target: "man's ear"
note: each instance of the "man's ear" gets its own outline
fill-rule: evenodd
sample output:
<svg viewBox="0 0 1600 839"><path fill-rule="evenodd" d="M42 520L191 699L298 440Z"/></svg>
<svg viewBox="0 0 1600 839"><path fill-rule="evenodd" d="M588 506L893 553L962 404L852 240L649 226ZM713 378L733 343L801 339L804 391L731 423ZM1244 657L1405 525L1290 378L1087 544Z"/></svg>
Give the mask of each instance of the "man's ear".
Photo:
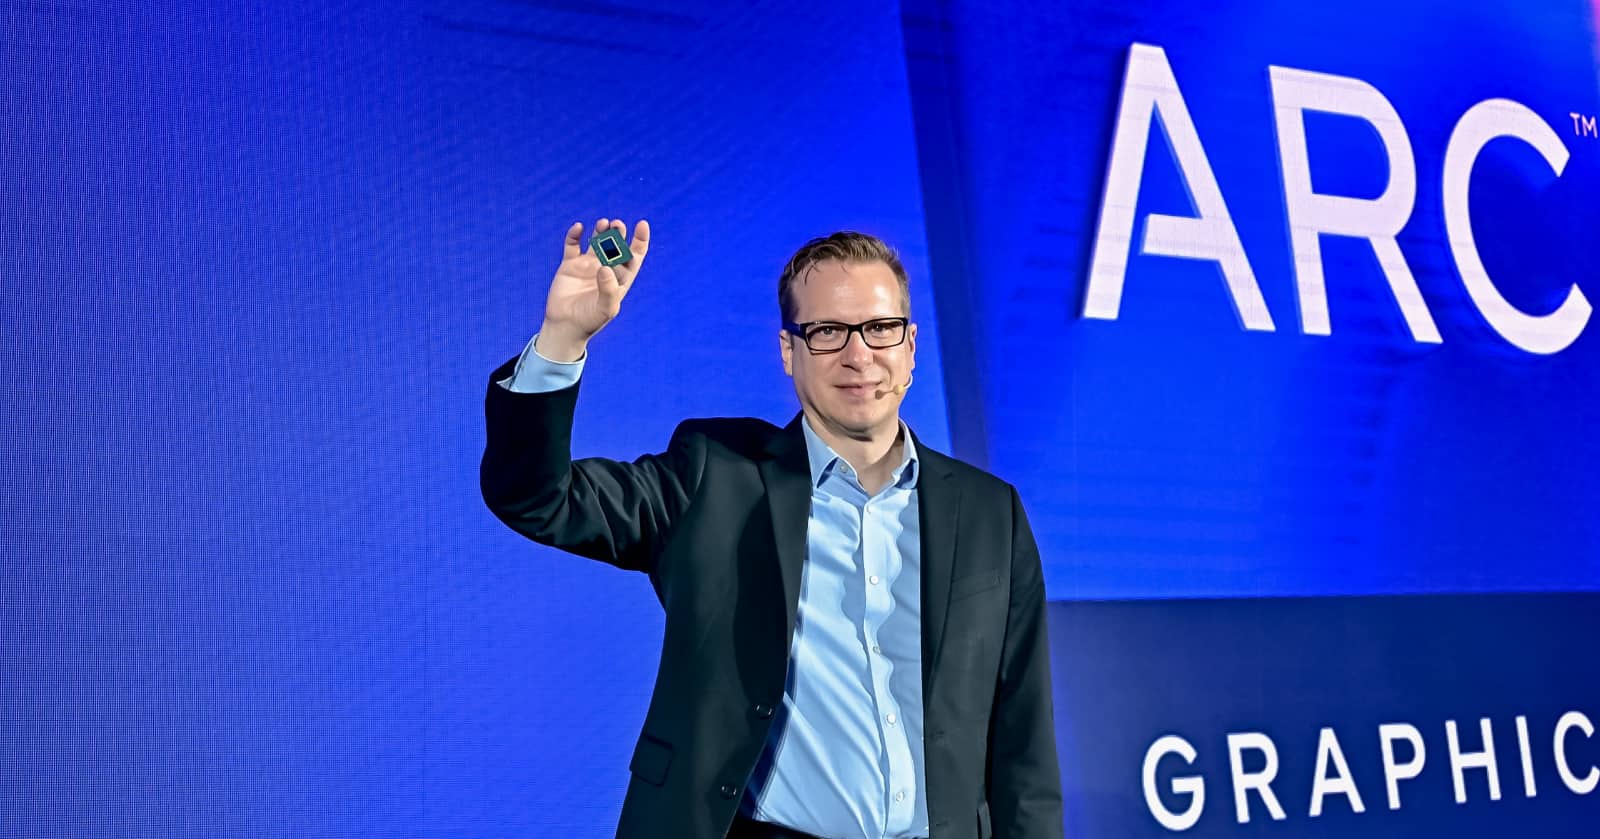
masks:
<svg viewBox="0 0 1600 839"><path fill-rule="evenodd" d="M792 365L792 360L793 348L790 339L790 334L785 330L780 329L778 335L780 346L780 355L785 374L791 377L793 376Z"/></svg>
<svg viewBox="0 0 1600 839"><path fill-rule="evenodd" d="M909 369L914 370L916 363L916 347L917 325L913 322L909 327L907 341L911 365Z"/></svg>

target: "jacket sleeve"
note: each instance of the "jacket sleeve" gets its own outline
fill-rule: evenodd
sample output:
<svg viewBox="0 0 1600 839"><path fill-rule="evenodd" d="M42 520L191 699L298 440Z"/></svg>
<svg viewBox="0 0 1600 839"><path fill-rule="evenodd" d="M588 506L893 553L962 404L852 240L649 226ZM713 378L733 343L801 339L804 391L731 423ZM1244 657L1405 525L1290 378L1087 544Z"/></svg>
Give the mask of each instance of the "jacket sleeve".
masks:
<svg viewBox="0 0 1600 839"><path fill-rule="evenodd" d="M545 393L516 393L498 384L516 364L514 359L491 374L485 403L487 439L480 470L480 487L488 508L512 529L534 541L631 570L653 572L658 551L675 519L688 505L699 480L705 457L704 438L679 427L664 453L643 456L630 463L594 458L572 460L570 451L572 424L580 384Z"/></svg>
<svg viewBox="0 0 1600 839"><path fill-rule="evenodd" d="M1012 542L1010 602L997 691L993 710L987 772L988 797L994 836L1016 839L1059 839L1063 834L1063 809L1059 765L1057 759L1043 574L1037 548L1018 495L1011 489Z"/></svg>

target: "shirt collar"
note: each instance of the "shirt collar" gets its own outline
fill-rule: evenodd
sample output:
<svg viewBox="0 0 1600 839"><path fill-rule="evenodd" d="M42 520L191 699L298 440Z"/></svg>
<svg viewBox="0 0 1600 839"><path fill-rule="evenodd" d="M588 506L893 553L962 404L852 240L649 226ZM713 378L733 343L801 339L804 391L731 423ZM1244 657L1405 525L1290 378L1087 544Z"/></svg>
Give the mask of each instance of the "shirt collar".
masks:
<svg viewBox="0 0 1600 839"><path fill-rule="evenodd" d="M812 428L807 418L802 415L801 423L805 438L812 489L819 486L829 473L841 466L853 474L853 469ZM889 485L914 489L920 468L915 444L909 429L903 419L899 422L903 443L903 454L901 463L896 468Z"/></svg>

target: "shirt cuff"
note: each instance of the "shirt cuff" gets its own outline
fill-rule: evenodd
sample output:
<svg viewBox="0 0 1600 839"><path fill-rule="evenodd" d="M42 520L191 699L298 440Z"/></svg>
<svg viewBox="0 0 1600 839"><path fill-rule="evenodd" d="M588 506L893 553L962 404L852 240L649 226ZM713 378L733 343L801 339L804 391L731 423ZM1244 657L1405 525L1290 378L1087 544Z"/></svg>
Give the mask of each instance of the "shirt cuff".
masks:
<svg viewBox="0 0 1600 839"><path fill-rule="evenodd" d="M579 381L587 356L587 352L574 362L560 362L549 359L538 353L535 347L537 333L528 343L519 358L512 375L500 381L499 385L513 392L524 393L546 393L570 387Z"/></svg>

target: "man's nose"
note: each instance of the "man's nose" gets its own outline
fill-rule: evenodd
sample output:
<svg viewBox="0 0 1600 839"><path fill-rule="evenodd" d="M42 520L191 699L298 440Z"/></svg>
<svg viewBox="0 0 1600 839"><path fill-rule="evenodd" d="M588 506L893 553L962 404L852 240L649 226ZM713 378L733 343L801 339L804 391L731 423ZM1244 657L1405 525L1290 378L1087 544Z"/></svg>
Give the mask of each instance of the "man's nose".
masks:
<svg viewBox="0 0 1600 839"><path fill-rule="evenodd" d="M852 332L847 335L845 344L841 351L842 360L854 367L871 362L873 356L871 348L866 345L864 335L857 332Z"/></svg>

